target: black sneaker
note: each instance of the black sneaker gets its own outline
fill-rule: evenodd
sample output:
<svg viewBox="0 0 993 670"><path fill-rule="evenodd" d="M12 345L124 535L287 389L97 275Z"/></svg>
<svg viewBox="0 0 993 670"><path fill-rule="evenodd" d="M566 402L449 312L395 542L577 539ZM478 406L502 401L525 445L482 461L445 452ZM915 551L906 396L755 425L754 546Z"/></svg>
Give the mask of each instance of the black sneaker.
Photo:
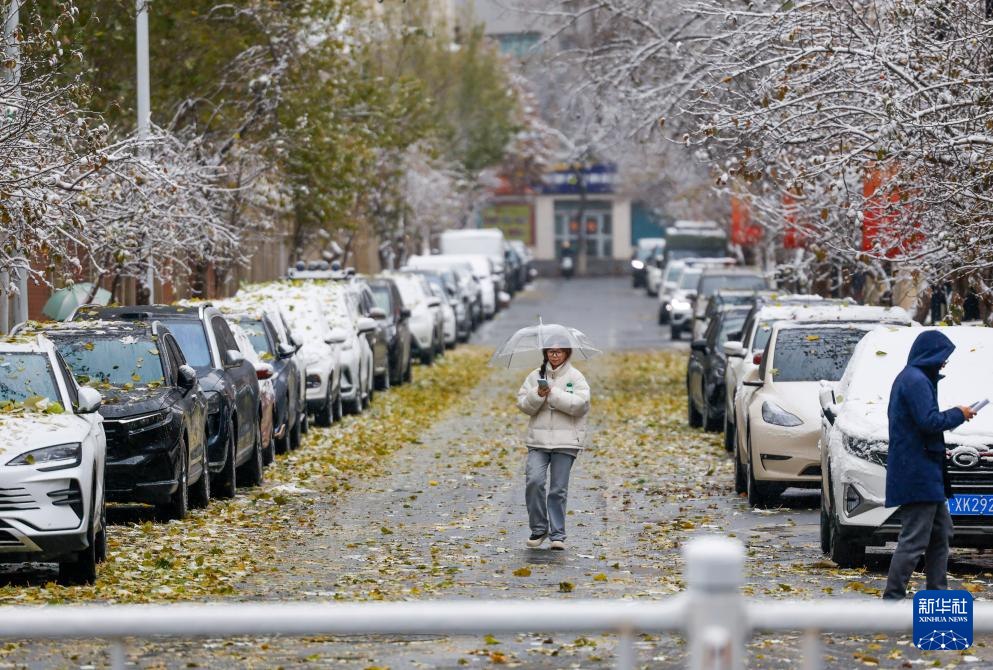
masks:
<svg viewBox="0 0 993 670"><path fill-rule="evenodd" d="M528 548L538 548L543 542L547 537L547 533L542 533L538 534L532 534L526 543Z"/></svg>

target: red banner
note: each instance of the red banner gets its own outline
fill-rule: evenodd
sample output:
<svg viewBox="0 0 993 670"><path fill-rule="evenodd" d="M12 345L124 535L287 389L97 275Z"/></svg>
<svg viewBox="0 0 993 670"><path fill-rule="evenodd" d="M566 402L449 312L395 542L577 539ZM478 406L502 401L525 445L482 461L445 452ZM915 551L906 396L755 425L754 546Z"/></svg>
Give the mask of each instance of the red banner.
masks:
<svg viewBox="0 0 993 670"><path fill-rule="evenodd" d="M747 202L732 195L731 200L731 240L734 245L747 246L754 245L762 239L763 235L762 227L752 222L750 208Z"/></svg>

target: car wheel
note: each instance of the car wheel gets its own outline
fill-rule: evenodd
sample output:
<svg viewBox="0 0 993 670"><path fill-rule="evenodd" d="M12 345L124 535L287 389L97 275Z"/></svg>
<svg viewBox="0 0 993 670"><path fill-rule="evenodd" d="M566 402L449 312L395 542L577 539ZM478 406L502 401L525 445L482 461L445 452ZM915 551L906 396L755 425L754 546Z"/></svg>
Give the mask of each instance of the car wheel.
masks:
<svg viewBox="0 0 993 670"><path fill-rule="evenodd" d="M724 445L727 452L733 452L735 448L735 426L733 421L727 416L728 412L725 409L724 432Z"/></svg>
<svg viewBox="0 0 993 670"><path fill-rule="evenodd" d="M420 357L420 362L422 365L429 366L433 364L434 358L433 351L433 347L421 352Z"/></svg>
<svg viewBox="0 0 993 670"><path fill-rule="evenodd" d="M665 325L667 321L665 317L665 312L664 308L660 307L658 317L658 325Z"/></svg>
<svg viewBox="0 0 993 670"><path fill-rule="evenodd" d="M235 463L236 455L236 445L235 426L233 421L229 420L227 425L228 447L228 452L223 469L217 476L216 489L216 496L222 498L234 498L236 494L237 482L237 468Z"/></svg>
<svg viewBox="0 0 993 670"><path fill-rule="evenodd" d="M176 490L172 495L169 502L156 507L156 515L161 521L182 520L188 515L189 507L189 456L185 438L181 437L179 442L180 462L180 471Z"/></svg>
<svg viewBox="0 0 993 670"><path fill-rule="evenodd" d="M764 508L768 506L770 502L770 496L766 483L755 480L752 459L751 447L749 442L746 463L746 489L749 505L758 508Z"/></svg>
<svg viewBox="0 0 993 670"><path fill-rule="evenodd" d="M344 405L340 390L336 396L335 401L333 405L333 415L335 421L341 421L344 415Z"/></svg>
<svg viewBox="0 0 993 670"><path fill-rule="evenodd" d="M275 443L275 453L280 454L285 454L294 448L292 441L293 430L297 428L291 429L290 424L291 408L288 393L285 400L286 414L286 425L282 437ZM299 418L296 423L299 424Z"/></svg>
<svg viewBox="0 0 993 670"><path fill-rule="evenodd" d="M97 562L102 563L106 561L107 557L107 520L106 503L100 504L100 528L97 532L95 538L96 544L95 549Z"/></svg>
<svg viewBox="0 0 993 670"><path fill-rule="evenodd" d="M407 362L406 368L403 377L403 382L408 383L412 382L412 372L413 366L412 361L412 357L408 357Z"/></svg>
<svg viewBox="0 0 993 670"><path fill-rule="evenodd" d="M309 433L310 427L310 422L309 415L305 412L303 412L300 417L298 421L300 428L300 433L305 434Z"/></svg>
<svg viewBox="0 0 993 670"><path fill-rule="evenodd" d="M681 335L682 329L677 326L671 326L670 331L670 335L672 340L676 340L677 341L681 339Z"/></svg>
<svg viewBox="0 0 993 670"><path fill-rule="evenodd" d="M830 518L822 503L820 510L820 543L822 554L830 554L831 550L831 535Z"/></svg>
<svg viewBox="0 0 993 670"><path fill-rule="evenodd" d="M73 560L60 562L57 582L66 585L89 585L95 583L97 576L97 566L100 554L106 555L106 539L104 528L98 529L94 527L100 523L100 519L105 518L104 504L102 504L99 513L96 508L95 498L91 511L91 522L87 532L87 547L76 554ZM104 547L98 547L99 543L103 543Z"/></svg>
<svg viewBox="0 0 993 670"><path fill-rule="evenodd" d="M263 448L261 442L261 429L256 425L252 454L247 462L241 466L242 470L239 474L239 480L244 480L243 486L262 486L264 479L264 459Z"/></svg>
<svg viewBox="0 0 993 670"><path fill-rule="evenodd" d="M360 390L357 390L355 399L348 402L344 409L347 414L354 415L358 415L362 413L364 405Z"/></svg>
<svg viewBox="0 0 993 670"><path fill-rule="evenodd" d="M263 453L263 464L267 466L274 462L276 453L276 441L274 437L270 437L268 445Z"/></svg>
<svg viewBox="0 0 993 670"><path fill-rule="evenodd" d="M298 418L290 432L289 439L289 450L297 450L301 445L303 428L306 425L306 421L305 417L298 417Z"/></svg>
<svg viewBox="0 0 993 670"><path fill-rule="evenodd" d="M703 424L703 419L701 413L697 410L689 393L688 387L687 390L688 423L691 428L700 428Z"/></svg>
<svg viewBox="0 0 993 670"><path fill-rule="evenodd" d="M204 448L202 454L202 471L201 476L197 483L193 486L190 496L190 505L194 508L205 508L209 505L210 495L210 476L208 464L207 450Z"/></svg>
<svg viewBox="0 0 993 670"><path fill-rule="evenodd" d="M314 421L317 426L322 427L330 426L336 419L329 379L328 385L329 385L324 402L320 409L314 415Z"/></svg>
<svg viewBox="0 0 993 670"><path fill-rule="evenodd" d="M866 545L852 541L843 534L836 519L830 521L830 536L829 541L830 557L839 567L848 568L860 567L865 564L866 550Z"/></svg>
<svg viewBox="0 0 993 670"><path fill-rule="evenodd" d="M389 368L387 364L387 369L380 375L376 377L375 383L376 389L382 391L386 391L390 389L391 383L391 376Z"/></svg>
<svg viewBox="0 0 993 670"><path fill-rule="evenodd" d="M747 484L745 468L738 456L737 451L734 454L734 469L735 491L736 494L747 493Z"/></svg>
<svg viewBox="0 0 993 670"><path fill-rule="evenodd" d="M712 409L709 401L705 397L704 401L702 415L702 421L704 429L709 432L717 432L720 428L720 421L712 415Z"/></svg>

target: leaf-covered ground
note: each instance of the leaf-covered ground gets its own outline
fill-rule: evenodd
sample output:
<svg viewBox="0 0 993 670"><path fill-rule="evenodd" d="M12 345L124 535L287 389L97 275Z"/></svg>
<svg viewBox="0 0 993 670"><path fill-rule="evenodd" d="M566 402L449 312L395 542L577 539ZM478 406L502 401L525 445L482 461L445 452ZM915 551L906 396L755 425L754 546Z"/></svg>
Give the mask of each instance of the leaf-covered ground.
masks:
<svg viewBox="0 0 993 670"><path fill-rule="evenodd" d="M185 524L115 526L118 554L145 566L139 571L120 560L105 569L106 582L92 590L11 584L0 590L4 602L44 601L213 599L218 596L248 600L291 599L354 601L454 598L663 598L683 588L680 546L697 534L718 533L739 537L749 548L745 592L756 597L872 599L885 576L884 558L864 570L838 570L817 550L816 494L790 496L781 509L753 511L732 490L732 468L719 437L686 427L685 354L677 352L617 353L580 365L594 389L595 448L578 458L570 487L568 552L525 549L528 532L523 502L524 418L514 407L514 396L524 372L488 370L485 350L461 350L433 369L422 369L418 384L378 396L373 412L311 435L304 449L278 462L266 487L210 510L227 516L223 523L197 518ZM614 637L545 633L512 636L215 640L205 642L133 643L130 654L143 667L320 667L381 668L471 667L598 668L613 664ZM829 668L947 666L990 658L983 639L967 654L917 653L906 640L866 635L824 639ZM104 660L102 647L19 644L0 655L0 663L44 659L38 667L75 667ZM750 667L787 668L799 664L797 634L755 637L750 646ZM651 667L683 667L683 644L678 636L643 636L637 643L640 662ZM952 569L982 596L990 576L982 558L960 551ZM213 532L208 550L195 539ZM123 549L124 536L137 545Z"/></svg>

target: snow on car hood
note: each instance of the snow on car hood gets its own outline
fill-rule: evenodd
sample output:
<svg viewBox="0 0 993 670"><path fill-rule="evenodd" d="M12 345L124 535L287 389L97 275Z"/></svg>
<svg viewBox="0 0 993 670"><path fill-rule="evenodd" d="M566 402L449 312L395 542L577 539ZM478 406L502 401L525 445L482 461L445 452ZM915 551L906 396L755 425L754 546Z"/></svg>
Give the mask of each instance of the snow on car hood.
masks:
<svg viewBox="0 0 993 670"><path fill-rule="evenodd" d="M4 464L12 458L22 453L43 447L70 442L81 442L88 431L88 424L84 419L72 414L47 414L38 412L18 415L0 415L0 465Z"/></svg>
<svg viewBox="0 0 993 670"><path fill-rule="evenodd" d="M890 392L894 380L907 363L910 350L921 329L892 330L880 328L867 335L858 346L839 386L841 408L837 424L844 433L868 439L884 441L888 439L888 421L887 414ZM944 410L954 406L971 404L986 398L993 399L993 328L959 326L939 328L957 346L942 372L944 376L938 385L939 408ZM973 420L945 434L946 442L961 444L993 444L993 404L980 412Z"/></svg>
<svg viewBox="0 0 993 670"><path fill-rule="evenodd" d="M773 382L763 389L762 399L774 402L784 409L797 416L808 426L819 426L820 416L819 394L820 386L819 382Z"/></svg>

